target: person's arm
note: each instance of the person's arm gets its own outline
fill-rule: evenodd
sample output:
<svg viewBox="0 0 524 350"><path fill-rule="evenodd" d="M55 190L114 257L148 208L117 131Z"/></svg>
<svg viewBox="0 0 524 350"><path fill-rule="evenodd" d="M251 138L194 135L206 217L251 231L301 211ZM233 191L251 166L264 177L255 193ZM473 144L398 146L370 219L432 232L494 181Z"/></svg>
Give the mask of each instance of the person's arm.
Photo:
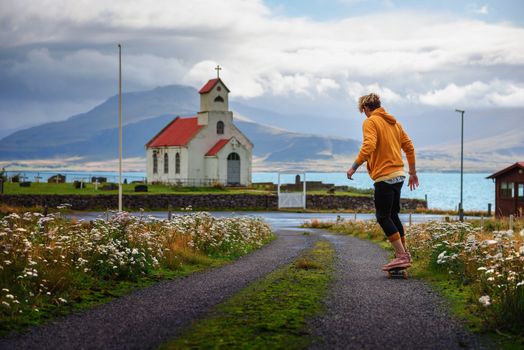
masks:
<svg viewBox="0 0 524 350"><path fill-rule="evenodd" d="M363 142L358 155L353 164L348 170L347 173L348 179L352 179L352 176L356 171L361 164L368 160L372 153L375 151L377 142L377 132L376 127L374 123L368 119L366 119L363 124Z"/></svg>
<svg viewBox="0 0 524 350"><path fill-rule="evenodd" d="M415 189L419 186L419 182L416 169L416 160L415 151L413 143L405 131L401 127L401 149L405 152L409 167L409 177L408 184L411 190Z"/></svg>

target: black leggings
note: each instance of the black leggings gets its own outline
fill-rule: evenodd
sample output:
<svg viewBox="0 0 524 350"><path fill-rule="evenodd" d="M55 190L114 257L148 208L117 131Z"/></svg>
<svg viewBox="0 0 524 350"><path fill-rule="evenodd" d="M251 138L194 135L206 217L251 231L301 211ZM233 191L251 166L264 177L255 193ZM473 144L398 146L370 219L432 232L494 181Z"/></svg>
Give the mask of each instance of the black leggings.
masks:
<svg viewBox="0 0 524 350"><path fill-rule="evenodd" d="M376 217L379 224L388 237L398 232L402 238L404 235L404 230L398 215L400 211L400 198L403 182L393 184L389 184L383 181L374 184L375 189L374 194L374 199L376 211Z"/></svg>

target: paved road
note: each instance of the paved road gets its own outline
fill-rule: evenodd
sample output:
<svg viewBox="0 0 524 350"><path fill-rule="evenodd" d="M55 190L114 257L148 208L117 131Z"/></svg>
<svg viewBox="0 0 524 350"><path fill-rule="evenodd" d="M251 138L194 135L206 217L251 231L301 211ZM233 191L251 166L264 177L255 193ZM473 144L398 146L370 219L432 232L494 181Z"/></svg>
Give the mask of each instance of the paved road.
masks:
<svg viewBox="0 0 524 350"><path fill-rule="evenodd" d="M414 279L387 279L385 274L381 269L382 265L387 262L388 254L376 244L353 237L326 233L322 235L334 244L337 254L335 281L325 303L327 310L325 314L312 321L310 325L320 340L310 348L315 349L462 349L466 348L479 349L490 348L480 342L479 337L466 331L463 326L449 315L444 301L422 281Z"/></svg>
<svg viewBox="0 0 524 350"><path fill-rule="evenodd" d="M34 328L25 335L0 340L0 349L152 349L176 336L193 321L203 317L213 306L226 300L238 291L257 279L264 276L283 264L291 262L302 250L309 247L318 239L318 235L305 236L295 231L277 231L278 238L267 246L246 256L231 264L175 280L163 282L100 306L88 311L68 316L46 325Z"/></svg>

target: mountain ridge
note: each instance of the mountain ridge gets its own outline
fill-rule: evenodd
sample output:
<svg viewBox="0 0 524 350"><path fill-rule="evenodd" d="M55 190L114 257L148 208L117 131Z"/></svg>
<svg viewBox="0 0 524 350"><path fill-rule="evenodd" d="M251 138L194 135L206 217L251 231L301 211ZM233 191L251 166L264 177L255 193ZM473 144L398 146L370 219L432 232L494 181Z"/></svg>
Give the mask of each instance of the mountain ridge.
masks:
<svg viewBox="0 0 524 350"><path fill-rule="evenodd" d="M326 124L328 119L324 117L306 116L300 121L296 116L286 121L287 115L231 101L237 127L254 143L254 169L317 169L323 171L345 168L352 162L360 146L360 140L335 136L326 136L286 129L285 125L299 125L316 118L317 125ZM118 133L117 124L118 96L111 96L102 103L86 112L73 115L65 120L47 123L17 131L0 139L0 160L2 165L49 159L73 159L78 163L111 161L118 157L117 148ZM144 144L176 116L194 116L199 108L199 95L196 89L181 85L168 85L151 90L123 93L123 110L124 118L123 131L124 158L140 159L145 157ZM522 109L511 109L506 112L511 115L495 124L489 116L496 112L491 110L467 114L465 150L467 170L478 171L524 159L524 132L507 126L520 122L522 118ZM406 116L401 121L414 141L418 152L417 161L419 168L446 171L457 170L460 145L455 114L436 110L424 117ZM429 137L433 140L441 140L441 144L426 142ZM481 128L481 136L471 125Z"/></svg>

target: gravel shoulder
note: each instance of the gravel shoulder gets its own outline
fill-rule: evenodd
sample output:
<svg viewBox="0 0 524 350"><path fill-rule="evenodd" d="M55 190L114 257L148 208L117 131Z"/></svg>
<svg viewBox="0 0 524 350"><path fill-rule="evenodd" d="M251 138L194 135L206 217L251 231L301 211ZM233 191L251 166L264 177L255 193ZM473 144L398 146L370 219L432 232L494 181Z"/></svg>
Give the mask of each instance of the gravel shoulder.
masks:
<svg viewBox="0 0 524 350"><path fill-rule="evenodd" d="M162 282L150 287L138 291L87 311L74 314L61 318L42 326L32 328L27 333L0 340L0 349L151 349L175 337L192 322L205 317L212 307L224 301L253 281L264 276L283 264L290 263L301 251L310 247L318 238L318 234L302 235L300 231L278 231L276 240L264 247L241 258L233 263L175 280Z"/></svg>
<svg viewBox="0 0 524 350"><path fill-rule="evenodd" d="M480 337L467 331L460 322L449 315L446 302L423 281L415 279L388 279L381 269L388 259L388 253L376 244L350 236L336 235L325 232L321 235L334 244L337 255L334 281L325 303L326 311L323 315L311 321L310 326L319 340L310 349L485 349L492 348L482 342Z"/></svg>

